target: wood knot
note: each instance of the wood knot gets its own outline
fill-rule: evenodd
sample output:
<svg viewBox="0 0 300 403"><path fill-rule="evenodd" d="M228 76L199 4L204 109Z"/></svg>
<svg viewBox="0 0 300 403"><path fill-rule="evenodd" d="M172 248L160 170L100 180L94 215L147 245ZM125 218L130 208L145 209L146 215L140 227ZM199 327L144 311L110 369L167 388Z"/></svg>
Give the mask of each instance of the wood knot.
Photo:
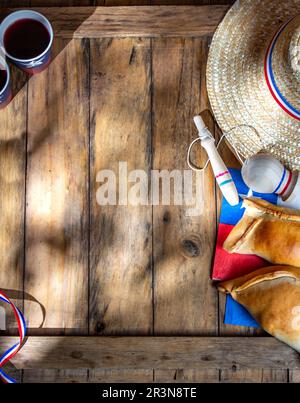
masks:
<svg viewBox="0 0 300 403"><path fill-rule="evenodd" d="M200 255L200 243L201 245L200 238L196 235L192 234L187 237L181 240L181 250L183 255L187 258L192 258L196 257Z"/></svg>
<svg viewBox="0 0 300 403"><path fill-rule="evenodd" d="M97 333L101 333L103 332L105 328L105 324L102 322L97 322L96 327L96 331Z"/></svg>
<svg viewBox="0 0 300 403"><path fill-rule="evenodd" d="M200 358L202 359L200 360L208 362L213 361L216 359L211 355L206 355Z"/></svg>
<svg viewBox="0 0 300 403"><path fill-rule="evenodd" d="M81 359L83 357L83 353L79 351L74 351L71 353L71 357L77 359Z"/></svg>
<svg viewBox="0 0 300 403"><path fill-rule="evenodd" d="M166 211L163 216L163 222L165 223L169 223L170 221L170 213L167 211Z"/></svg>

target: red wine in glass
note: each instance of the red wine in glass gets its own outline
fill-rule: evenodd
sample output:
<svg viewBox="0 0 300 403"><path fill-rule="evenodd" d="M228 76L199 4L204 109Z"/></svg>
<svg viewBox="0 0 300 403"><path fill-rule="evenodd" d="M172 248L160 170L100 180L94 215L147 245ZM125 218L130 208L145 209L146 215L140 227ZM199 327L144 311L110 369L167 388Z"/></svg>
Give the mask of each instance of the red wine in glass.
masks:
<svg viewBox="0 0 300 403"><path fill-rule="evenodd" d="M10 25L7 29L4 36L4 45L7 53L14 58L25 60L32 59L42 54L48 46L50 42L50 35L46 27L40 22L36 20L27 18L15 21L12 25Z"/></svg>

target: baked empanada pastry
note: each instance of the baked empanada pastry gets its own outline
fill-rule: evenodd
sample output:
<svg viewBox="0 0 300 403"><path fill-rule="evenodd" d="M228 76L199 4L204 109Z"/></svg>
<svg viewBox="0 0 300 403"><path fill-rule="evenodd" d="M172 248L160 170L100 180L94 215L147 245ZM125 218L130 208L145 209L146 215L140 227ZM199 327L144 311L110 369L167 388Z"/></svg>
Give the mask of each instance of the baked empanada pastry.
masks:
<svg viewBox="0 0 300 403"><path fill-rule="evenodd" d="M246 308L262 327L266 331L280 340L286 343L295 349L300 353L300 269L295 267L287 266L272 266L257 270L249 274L236 279L220 283L218 287L219 291L231 294L232 297Z"/></svg>
<svg viewBox="0 0 300 403"><path fill-rule="evenodd" d="M223 245L224 249L231 253L248 254L255 254L273 263L278 264L290 265L300 267L300 211L286 208L280 206L276 206L261 199L255 198L244 198L245 213L242 218L234 228L227 238Z"/></svg>

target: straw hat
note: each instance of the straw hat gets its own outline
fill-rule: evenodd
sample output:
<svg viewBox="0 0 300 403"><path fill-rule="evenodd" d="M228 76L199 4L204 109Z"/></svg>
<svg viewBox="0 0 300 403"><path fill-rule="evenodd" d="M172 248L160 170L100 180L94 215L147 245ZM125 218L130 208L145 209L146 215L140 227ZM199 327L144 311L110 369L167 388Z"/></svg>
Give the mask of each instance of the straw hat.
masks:
<svg viewBox="0 0 300 403"><path fill-rule="evenodd" d="M233 5L218 28L213 38L210 49L207 70L207 85L210 102L217 121L222 131L227 133L227 139L244 157L248 157L260 151L270 152L289 167L295 169L300 169L300 0L239 0Z"/></svg>

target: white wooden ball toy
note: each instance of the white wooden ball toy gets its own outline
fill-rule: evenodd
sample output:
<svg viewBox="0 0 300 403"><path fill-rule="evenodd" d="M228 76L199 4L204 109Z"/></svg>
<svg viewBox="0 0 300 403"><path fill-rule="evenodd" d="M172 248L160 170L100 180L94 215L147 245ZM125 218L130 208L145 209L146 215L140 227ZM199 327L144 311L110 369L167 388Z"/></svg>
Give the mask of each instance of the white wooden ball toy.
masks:
<svg viewBox="0 0 300 403"><path fill-rule="evenodd" d="M283 197L288 193L293 182L293 174L283 166L280 162L270 155L261 153L253 156L249 158L245 161L241 171L244 182L249 188L255 192L262 193L275 193Z"/></svg>

